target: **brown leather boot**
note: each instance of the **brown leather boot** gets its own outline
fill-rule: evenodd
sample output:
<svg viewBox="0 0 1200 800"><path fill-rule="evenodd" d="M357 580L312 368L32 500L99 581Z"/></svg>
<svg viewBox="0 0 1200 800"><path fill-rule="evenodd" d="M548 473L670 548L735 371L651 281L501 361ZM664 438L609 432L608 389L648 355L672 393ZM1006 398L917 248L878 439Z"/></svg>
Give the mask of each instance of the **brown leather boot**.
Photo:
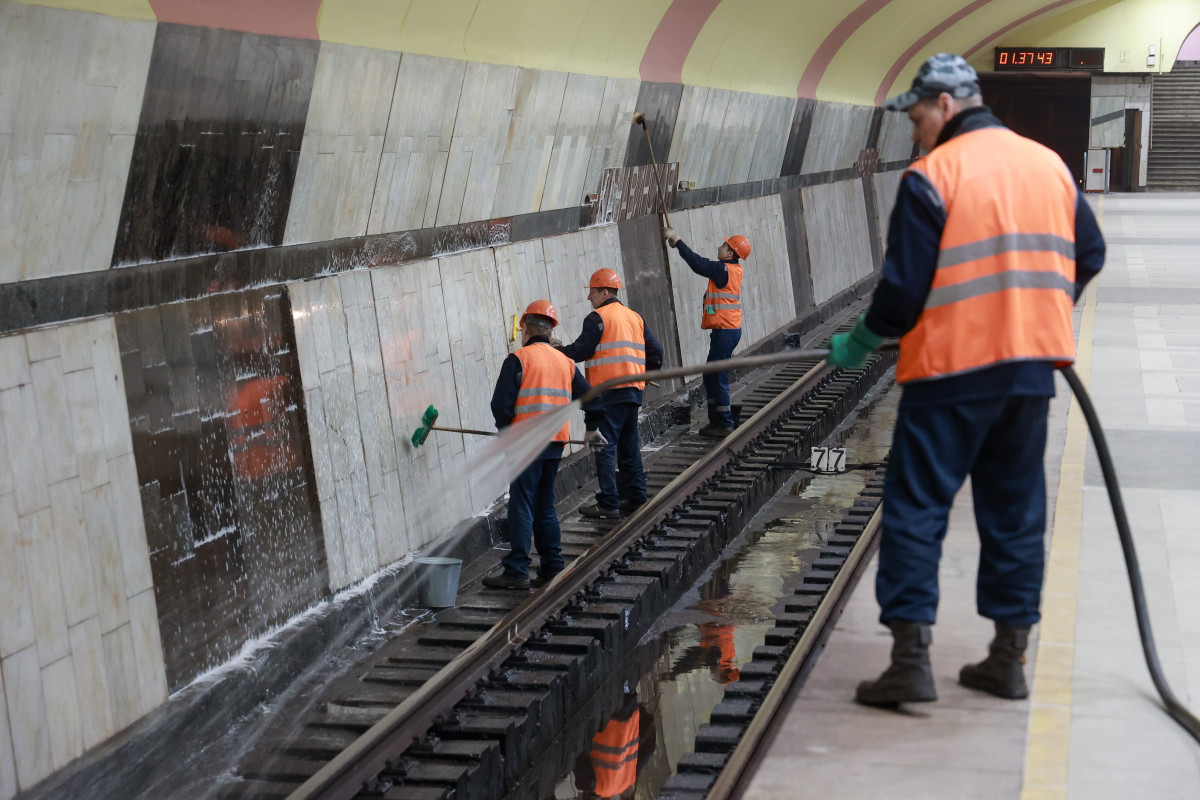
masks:
<svg viewBox="0 0 1200 800"><path fill-rule="evenodd" d="M1011 626L995 623L995 637L990 645L988 658L976 664L964 666L960 672L960 683L969 688L980 690L1005 699L1023 699L1028 697L1028 689L1023 671L1024 657L1031 626Z"/></svg>
<svg viewBox="0 0 1200 800"><path fill-rule="evenodd" d="M877 680L860 682L855 697L857 703L871 706L894 707L903 703L936 701L937 697L930 664L928 650L931 640L931 626L926 623L903 621L894 621L889 624L894 640L891 656L891 664Z"/></svg>

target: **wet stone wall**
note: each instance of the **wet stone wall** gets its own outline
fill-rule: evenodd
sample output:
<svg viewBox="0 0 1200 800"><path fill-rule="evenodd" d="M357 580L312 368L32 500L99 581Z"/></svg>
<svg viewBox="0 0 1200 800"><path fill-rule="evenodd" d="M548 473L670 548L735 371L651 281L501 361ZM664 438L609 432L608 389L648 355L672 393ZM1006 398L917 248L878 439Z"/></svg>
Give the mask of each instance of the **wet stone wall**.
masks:
<svg viewBox="0 0 1200 800"><path fill-rule="evenodd" d="M262 631L322 599L327 582L298 365L292 344L290 312L278 288L230 293L118 315L116 323L132 437L169 684L174 689L238 651L248 631Z"/></svg>

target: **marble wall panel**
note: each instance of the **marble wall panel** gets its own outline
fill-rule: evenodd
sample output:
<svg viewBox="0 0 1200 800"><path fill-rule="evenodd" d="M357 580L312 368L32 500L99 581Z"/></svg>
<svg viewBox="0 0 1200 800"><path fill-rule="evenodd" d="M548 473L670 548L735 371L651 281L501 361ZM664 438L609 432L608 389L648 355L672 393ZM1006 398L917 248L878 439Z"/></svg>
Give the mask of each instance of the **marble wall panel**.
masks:
<svg viewBox="0 0 1200 800"><path fill-rule="evenodd" d="M1091 102L1089 147L1098 148L1116 148L1125 146L1125 98L1120 96L1092 96Z"/></svg>
<svg viewBox="0 0 1200 800"><path fill-rule="evenodd" d="M656 215L618 222L617 227L622 257L622 267L618 269L627 288L627 305L642 315L646 324L658 337L663 347L665 367L681 365L681 353L676 328L675 301L672 289L673 277L668 267L665 246L662 239L660 222ZM681 385L677 380L662 381L662 388L647 387L644 396L647 403L671 393Z"/></svg>
<svg viewBox="0 0 1200 800"><path fill-rule="evenodd" d="M622 166L624 159L628 130L637 98L638 82L633 80L574 74L569 74L554 137L553 149L540 205L541 211L583 205L585 194L596 191L603 169Z"/></svg>
<svg viewBox="0 0 1200 800"><path fill-rule="evenodd" d="M875 194L875 206L878 222L877 229L879 241L880 252L886 254L887 237L891 214L894 207L899 186L904 174L903 169L886 172L876 173L872 178L872 187Z"/></svg>
<svg viewBox="0 0 1200 800"><path fill-rule="evenodd" d="M881 162L901 161L911 159L914 145L912 138L913 128L907 114L894 112L888 112L883 115L878 141L879 156Z"/></svg>
<svg viewBox="0 0 1200 800"><path fill-rule="evenodd" d="M861 178L837 183L806 187L800 190L802 208L808 237L814 301L818 305L870 275L874 268L863 183Z"/></svg>
<svg viewBox="0 0 1200 800"><path fill-rule="evenodd" d="M10 2L0 4L0 31L4 32L0 69L0 283L104 269L110 264L155 33L154 22L125 20Z"/></svg>
<svg viewBox="0 0 1200 800"><path fill-rule="evenodd" d="M283 243L313 242L366 234L374 197L401 57L399 53L326 42L321 45Z"/></svg>
<svg viewBox="0 0 1200 800"><path fill-rule="evenodd" d="M437 260L427 260L390 268L371 270L379 329L389 411L396 436L397 458L400 486L404 499L404 514L411 549L422 548L455 525L472 505L469 489L463 479L466 462L463 435L432 431L423 446L414 448L409 437L429 404L440 410L439 422L451 425L460 418L454 367L452 363L448 315L464 311L446 306Z"/></svg>
<svg viewBox="0 0 1200 800"><path fill-rule="evenodd" d="M684 89L683 84L644 81L640 83L635 110L642 112L646 118L646 131L649 135L650 144L640 126L632 126L628 132L627 148L623 167L651 165L651 151L660 164L665 161L675 137L674 132Z"/></svg>
<svg viewBox="0 0 1200 800"><path fill-rule="evenodd" d="M874 110L870 107L828 102L821 102L815 108L800 175L852 167L866 145Z"/></svg>
<svg viewBox="0 0 1200 800"><path fill-rule="evenodd" d="M463 61L405 53L400 61L368 227L368 233L418 229L435 225L467 63Z"/></svg>
<svg viewBox="0 0 1200 800"><path fill-rule="evenodd" d="M500 217L535 212L541 208L551 158L554 152L557 126L567 86L568 73L522 69L516 75L510 125L503 139L495 197L489 214L464 216L460 221L496 216ZM469 196L464 202L464 213L475 207Z"/></svg>
<svg viewBox="0 0 1200 800"><path fill-rule="evenodd" d="M813 119L817 104L816 100L809 98L798 98L795 105L784 151L784 156L780 174L784 176L797 175L801 173L811 131Z"/></svg>
<svg viewBox="0 0 1200 800"><path fill-rule="evenodd" d="M0 608L0 650L8 710L0 730L0 786L5 785L4 764L14 764L17 783L23 790L164 702L168 693L149 563L149 547L129 442L129 416L122 373L114 319L104 318L0 338L0 411ZM142 645L118 664L104 656L100 638L131 623L131 607L138 611ZM140 678L139 693L114 695L107 690L116 672L129 669ZM109 448L100 421L109 413L119 415L125 435L112 434ZM23 694L14 705L13 691Z"/></svg>
<svg viewBox="0 0 1200 800"><path fill-rule="evenodd" d="M469 62L466 67L435 223L441 225L489 218L496 203L507 139L513 124L513 112L517 102L519 67ZM528 83L521 82L522 88L528 92Z"/></svg>
<svg viewBox="0 0 1200 800"><path fill-rule="evenodd" d="M499 286L494 252L490 248L438 259L458 404L457 422L453 416L442 419L446 424L480 430L495 430L495 425L489 402L503 361L509 352L511 329L501 308ZM489 490L482 483L471 481L473 511L485 510L497 497L481 494ZM486 441L483 437L465 436L464 451L468 461L484 447Z"/></svg>
<svg viewBox="0 0 1200 800"><path fill-rule="evenodd" d="M309 438L313 449L317 490L322 506L325 549L329 557L329 588L335 591L376 571L380 566L401 558L410 550L400 488L395 436L390 412L371 273L357 269L329 278L289 285L301 371L308 408Z"/></svg>
<svg viewBox="0 0 1200 800"><path fill-rule="evenodd" d="M798 189L780 193L780 197L784 226L784 233L787 244L793 291L794 307L797 317L814 309L813 292L807 231L801 207Z"/></svg>
<svg viewBox="0 0 1200 800"><path fill-rule="evenodd" d="M684 86L674 137L667 161L680 163L680 179L695 182L697 188L733 184L778 177L782 167L796 102L792 99L719 89Z"/></svg>
<svg viewBox="0 0 1200 800"><path fill-rule="evenodd" d="M318 42L164 23L158 24L112 263L117 265L282 244L320 44Z"/></svg>
<svg viewBox="0 0 1200 800"><path fill-rule="evenodd" d="M134 454L109 462L117 487L140 491L153 584L157 592L167 682L173 690L229 657L247 639L292 616L324 595L326 579L311 462L305 436L305 415L290 309L279 288L234 292L118 315L116 322ZM104 635L109 638L115 622L128 622L135 609L132 591L129 604L102 614ZM136 675L133 684L117 686L117 697L142 698L149 683ZM105 640L106 657L126 657L125 634ZM128 631L134 659L147 642L143 627ZM119 552L106 554L103 564L119 558L117 569L128 570L131 563L122 542ZM111 522L116 531L125 529L132 518L117 512Z"/></svg>

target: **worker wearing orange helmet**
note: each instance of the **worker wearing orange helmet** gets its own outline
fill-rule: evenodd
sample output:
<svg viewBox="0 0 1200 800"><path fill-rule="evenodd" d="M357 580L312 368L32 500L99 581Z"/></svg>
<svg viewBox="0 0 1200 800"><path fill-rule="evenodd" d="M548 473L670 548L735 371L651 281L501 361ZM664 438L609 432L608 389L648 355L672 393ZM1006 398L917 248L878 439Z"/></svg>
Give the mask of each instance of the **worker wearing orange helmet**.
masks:
<svg viewBox="0 0 1200 800"><path fill-rule="evenodd" d="M537 300L529 305L521 319L522 347L505 358L490 405L498 430L540 414L569 404L592 388L571 361L549 344L549 337L558 320L557 309L546 300ZM482 579L486 588L527 590L531 585L529 575L531 543L536 545L540 561L539 578L543 582L551 579L565 567L561 552L561 535L555 502L554 484L564 445L569 437L569 424L564 423L541 453L510 485L508 523L511 551L502 561L503 573ZM602 398L595 398L583 407L587 432L585 438L593 448L607 444L598 429L604 415Z"/></svg>
<svg viewBox="0 0 1200 800"><path fill-rule="evenodd" d="M588 383L596 385L615 378L637 376L662 366L662 347L640 315L623 305L617 295L623 286L618 273L605 267L593 273L589 281L587 297L594 310L584 320L580 336L572 343L558 348L574 362L584 362ZM634 510L646 501L647 495L638 434L638 417L643 398L644 381L615 387L604 393L605 415L600 430L609 444L595 451L599 488L595 503L584 505L579 511L586 517L617 518Z"/></svg>
<svg viewBox="0 0 1200 800"><path fill-rule="evenodd" d="M741 337L742 319L741 287L743 267L739 260L745 260L751 253L751 243L741 234L727 237L717 249L717 261L709 260L692 251L670 227L663 232L667 244L676 249L692 271L709 280L703 301L701 329L710 330L710 347L707 360L711 362L730 358ZM704 374L709 423L699 431L699 435L722 439L732 431L735 423L732 413L727 372Z"/></svg>

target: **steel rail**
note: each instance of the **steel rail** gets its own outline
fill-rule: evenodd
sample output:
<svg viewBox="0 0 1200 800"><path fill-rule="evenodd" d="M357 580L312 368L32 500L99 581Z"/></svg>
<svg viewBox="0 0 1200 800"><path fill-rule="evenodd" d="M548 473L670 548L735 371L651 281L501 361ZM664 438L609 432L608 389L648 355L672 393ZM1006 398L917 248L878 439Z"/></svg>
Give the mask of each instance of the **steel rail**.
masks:
<svg viewBox="0 0 1200 800"><path fill-rule="evenodd" d="M785 716L782 712L789 706L801 687L803 678L814 664L836 618L868 561L875 545L881 521L882 503L868 520L862 533L823 598L765 698L706 797L706 800L727 800L743 796L768 746L778 733Z"/></svg>
<svg viewBox="0 0 1200 800"><path fill-rule="evenodd" d="M351 800L412 745L420 741L456 704L470 695L514 650L538 632L596 580L598 574L627 553L687 496L725 467L737 450L749 445L793 405L808 386L833 370L822 362L815 365L701 459L690 466L636 512L611 530L600 542L566 568L531 601L511 611L489 631L422 684L422 686L289 795L287 800ZM764 364L801 360L797 351L792 351ZM746 367L759 364L752 357L730 366ZM682 373L682 367L669 371Z"/></svg>

